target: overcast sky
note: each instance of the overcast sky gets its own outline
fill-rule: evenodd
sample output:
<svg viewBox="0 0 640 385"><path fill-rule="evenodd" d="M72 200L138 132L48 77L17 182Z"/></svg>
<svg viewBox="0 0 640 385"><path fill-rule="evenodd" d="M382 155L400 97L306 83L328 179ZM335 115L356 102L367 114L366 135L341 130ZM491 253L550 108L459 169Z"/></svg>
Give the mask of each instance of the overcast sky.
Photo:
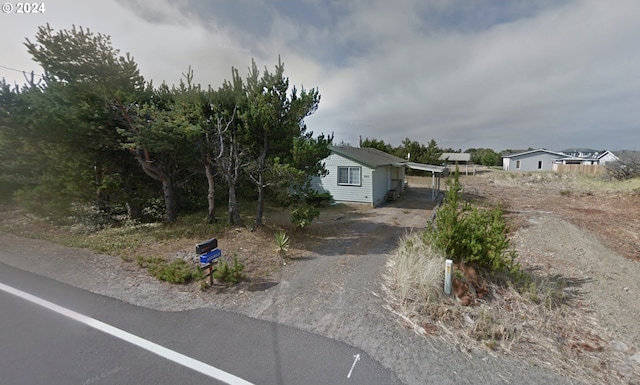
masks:
<svg viewBox="0 0 640 385"><path fill-rule="evenodd" d="M38 26L48 23L56 30L80 26L111 36L114 47L132 54L147 81L176 83L191 64L196 82L218 88L231 74L232 65L245 75L253 57L260 68L273 69L280 54L291 85L320 89L321 99L319 110L305 121L313 133L335 133L335 141L357 145L359 137L380 139L397 147L405 137L426 144L431 138L445 148L487 147L496 150L536 147L557 150L578 146L599 149L640 149L640 0L484 0L301 0L297 1L235 0L108 0L92 1L58 0L45 2L45 11L39 14L0 13L0 76L11 82L25 83L19 70L41 72L22 45L27 37L33 42Z"/></svg>

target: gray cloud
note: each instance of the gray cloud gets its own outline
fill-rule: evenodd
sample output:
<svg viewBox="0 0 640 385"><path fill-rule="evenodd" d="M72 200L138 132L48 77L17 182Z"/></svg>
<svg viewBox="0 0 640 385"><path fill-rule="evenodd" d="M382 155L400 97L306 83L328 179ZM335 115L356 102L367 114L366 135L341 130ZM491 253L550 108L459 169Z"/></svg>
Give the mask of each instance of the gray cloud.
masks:
<svg viewBox="0 0 640 385"><path fill-rule="evenodd" d="M68 28L75 23L112 36L115 47L133 54L146 78L175 83L190 64L195 69L196 81L216 87L230 75L232 65L244 73L254 57L259 66L272 68L280 54L292 84L319 88L322 98L319 111L306 121L313 132L335 132L336 138L356 144L359 136L381 139L396 145L406 137L426 143L432 138L445 147L465 149L471 147L513 148L544 147L554 149L570 147L618 148L635 147L640 140L639 119L640 79L637 75L640 56L636 42L640 32L640 3L632 0L618 0L615 4L598 0L480 1L456 0L406 0L394 2L380 0L220 1L190 0L170 1L105 1L86 7L69 0L62 0L43 17L26 21L15 17L0 26L3 36L16 36L0 43L5 67L33 69L21 44L24 37L34 37L36 26L50 20L54 28ZM2 69L1 76L15 75Z"/></svg>

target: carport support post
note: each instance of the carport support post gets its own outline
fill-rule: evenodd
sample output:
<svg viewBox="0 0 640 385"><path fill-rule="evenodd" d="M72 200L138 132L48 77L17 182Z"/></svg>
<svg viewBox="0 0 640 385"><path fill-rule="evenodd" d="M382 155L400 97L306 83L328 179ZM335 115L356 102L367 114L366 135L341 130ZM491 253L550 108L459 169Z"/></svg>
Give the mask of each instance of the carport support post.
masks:
<svg viewBox="0 0 640 385"><path fill-rule="evenodd" d="M432 183L431 187L432 197L432 201L435 200L435 172L432 172Z"/></svg>
<svg viewBox="0 0 640 385"><path fill-rule="evenodd" d="M444 287L444 291L446 295L451 295L452 277L452 260L448 259L445 262L445 274Z"/></svg>

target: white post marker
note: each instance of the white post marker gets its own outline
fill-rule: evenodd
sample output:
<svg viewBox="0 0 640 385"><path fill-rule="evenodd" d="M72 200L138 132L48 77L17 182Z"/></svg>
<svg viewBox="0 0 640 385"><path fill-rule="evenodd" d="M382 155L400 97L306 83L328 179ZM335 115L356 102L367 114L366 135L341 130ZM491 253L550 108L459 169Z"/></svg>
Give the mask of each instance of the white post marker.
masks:
<svg viewBox="0 0 640 385"><path fill-rule="evenodd" d="M452 260L448 259L445 262L445 272L444 287L444 291L446 295L450 295L451 294L452 284Z"/></svg>
<svg viewBox="0 0 640 385"><path fill-rule="evenodd" d="M232 385L253 385L252 383L219 369L197 360L154 343L120 329L55 304L10 286L0 283L0 290L16 296L96 329L137 346L157 355L227 384Z"/></svg>

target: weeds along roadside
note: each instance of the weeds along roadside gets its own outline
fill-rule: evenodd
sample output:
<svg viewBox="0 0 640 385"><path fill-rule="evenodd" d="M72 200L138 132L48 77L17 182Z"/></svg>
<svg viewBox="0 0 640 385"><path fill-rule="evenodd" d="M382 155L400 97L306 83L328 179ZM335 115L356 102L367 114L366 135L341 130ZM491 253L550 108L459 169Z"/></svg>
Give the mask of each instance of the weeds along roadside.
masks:
<svg viewBox="0 0 640 385"><path fill-rule="evenodd" d="M603 347L608 345L606 334L588 314L576 303L561 278L541 277L523 270L517 263L517 253L509 246L505 221L495 208L474 207L461 200L462 189L456 177L453 182L430 230L416 230L404 236L386 266L383 284L388 309L396 315L401 324L428 338L437 336L453 343L463 351L483 351L494 355L507 354L537 365L550 367L562 374L589 383L628 383L619 374L618 368L624 364L624 355L611 352L603 359ZM454 296L445 296L443 291L445 256L454 260L456 267L454 277L468 286ZM466 307L462 299L467 294L474 295ZM474 266L475 277L469 276L467 266ZM478 215L483 210L491 215ZM478 288L484 292L478 296Z"/></svg>

